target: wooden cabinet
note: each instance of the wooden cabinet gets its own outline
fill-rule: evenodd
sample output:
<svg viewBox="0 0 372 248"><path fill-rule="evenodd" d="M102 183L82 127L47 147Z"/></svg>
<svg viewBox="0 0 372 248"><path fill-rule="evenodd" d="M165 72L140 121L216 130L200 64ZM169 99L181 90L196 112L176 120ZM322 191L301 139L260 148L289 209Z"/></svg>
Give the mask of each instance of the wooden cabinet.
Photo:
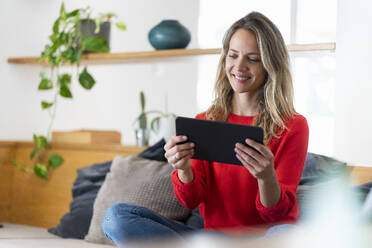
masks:
<svg viewBox="0 0 372 248"><path fill-rule="evenodd" d="M15 158L19 164L33 165L28 156L34 147L33 142L0 142L0 222L9 222L49 228L58 224L60 219L65 213L69 211L69 205L72 199L71 188L77 175L77 169L88 166L92 164L111 160L118 155L124 156L135 155L145 149L144 147L113 145L65 144L53 144L54 151L64 157L65 161L61 166L53 171L48 180L44 180L37 177L32 173L25 173L12 166L11 159Z"/></svg>

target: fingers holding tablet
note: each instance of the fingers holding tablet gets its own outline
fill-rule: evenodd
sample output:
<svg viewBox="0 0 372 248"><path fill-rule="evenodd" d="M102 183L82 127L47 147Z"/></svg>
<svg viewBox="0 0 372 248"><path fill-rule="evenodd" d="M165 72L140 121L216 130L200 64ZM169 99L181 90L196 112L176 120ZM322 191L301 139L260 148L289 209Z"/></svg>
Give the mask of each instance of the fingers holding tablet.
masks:
<svg viewBox="0 0 372 248"><path fill-rule="evenodd" d="M187 137L185 136L173 136L166 144L164 147L165 151L166 151L165 156L170 164L172 164L173 167L177 169L186 169L186 167L189 167L188 163L187 163L189 159L193 156L194 152L194 143L190 142L187 142ZM183 143L186 142L188 143Z"/></svg>
<svg viewBox="0 0 372 248"><path fill-rule="evenodd" d="M265 179L266 178L272 177L274 172L273 155L270 149L266 146L262 144L256 142L250 139L246 139L247 147L245 144L237 143L234 150L236 152L236 156L255 178Z"/></svg>
<svg viewBox="0 0 372 248"><path fill-rule="evenodd" d="M166 151L171 148L178 143L183 142L184 142L188 139L187 138L186 136L175 136L175 135L171 137L165 145L164 148Z"/></svg>

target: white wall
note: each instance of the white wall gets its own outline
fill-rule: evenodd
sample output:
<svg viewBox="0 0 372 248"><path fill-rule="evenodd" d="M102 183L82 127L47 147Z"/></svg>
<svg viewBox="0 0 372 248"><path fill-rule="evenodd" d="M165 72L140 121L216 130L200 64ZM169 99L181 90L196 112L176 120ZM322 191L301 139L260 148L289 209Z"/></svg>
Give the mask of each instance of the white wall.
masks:
<svg viewBox="0 0 372 248"><path fill-rule="evenodd" d="M91 129L112 129L122 131L122 144L134 144L134 129L131 123L139 112L138 92L144 89L148 100L148 108L165 110L165 95L168 94L168 110L180 115L191 116L203 109L197 108L197 81L204 77L198 76L198 67L219 56L196 58L166 59L159 63L150 63L93 66L89 67L98 82L92 91L86 92L76 81L73 86L74 100L60 99L54 130ZM50 99L50 94L37 91L40 67L36 66L7 64L7 57L26 56L38 56L46 43L53 22L58 14L61 1L39 0L0 1L0 70L0 140L31 140L33 133L46 134L49 121L48 115L40 109L40 101ZM370 78L372 47L372 3L367 0L350 1L346 0L338 0L337 44L336 55L337 64L336 99L335 114L336 118L334 148L335 157L359 165L372 165L372 154L370 146L372 121L371 109L372 103L372 83ZM147 34L150 29L163 19L172 18L180 20L192 33L192 40L188 48L198 48L198 42L196 38L199 12L199 1L178 0L138 1L122 0L89 1L91 8L104 12L113 11L128 25L128 30L124 33L113 28L111 47L113 52L153 50L147 39ZM66 9L70 10L87 5L87 1L77 0L65 0Z"/></svg>
<svg viewBox="0 0 372 248"><path fill-rule="evenodd" d="M165 95L168 94L168 111L185 116L193 116L197 113L196 98L197 70L197 58L183 58L179 59L166 59L159 63L147 63L95 66L90 66L90 71L98 82L91 91L86 91L75 81L72 88L74 99L68 100L60 98L54 130L91 129L113 129L122 132L122 144L134 144L134 129L131 123L140 112L139 99L139 92L143 89L147 97L148 109L154 109L165 110ZM32 133L46 134L49 121L48 113L40 109L40 100L51 100L52 94L44 92L38 92L39 74L41 67L37 66L7 64L7 57L38 56L47 42L47 38L50 34L52 25L58 14L61 1L39 0L14 0L0 2L0 28L1 32L0 45L0 117L0 140L32 140ZM107 0L103 1L97 0L86 1L80 0L64 0L67 11L88 5L99 12L115 12L121 20L127 24L127 31L121 32L112 27L111 46L111 52L140 51L153 50L147 38L148 31L163 19L177 19L192 32L192 40L187 48L194 48L198 47L196 38L199 9L199 1L177 0L159 0L155 1L141 0Z"/></svg>
<svg viewBox="0 0 372 248"><path fill-rule="evenodd" d="M357 0L353 1L345 0L338 0L338 6L337 41L336 55L337 67L336 85L335 142L335 156L339 158L355 165L372 165L372 79L371 75L372 69L372 2L368 0Z"/></svg>

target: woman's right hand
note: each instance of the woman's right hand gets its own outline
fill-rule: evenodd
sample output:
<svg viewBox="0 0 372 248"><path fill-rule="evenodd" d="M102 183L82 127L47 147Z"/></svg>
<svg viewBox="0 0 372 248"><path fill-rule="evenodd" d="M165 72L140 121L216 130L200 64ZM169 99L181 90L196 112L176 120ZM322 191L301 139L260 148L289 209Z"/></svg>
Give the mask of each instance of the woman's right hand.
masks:
<svg viewBox="0 0 372 248"><path fill-rule="evenodd" d="M182 144L177 145L177 143L184 142L187 140L187 136L172 136L169 140L165 145L164 147L165 151L166 151L164 156L167 158L168 163L169 163L176 169L185 171L191 168L191 164L190 159L194 154L194 143L190 142L189 142Z"/></svg>

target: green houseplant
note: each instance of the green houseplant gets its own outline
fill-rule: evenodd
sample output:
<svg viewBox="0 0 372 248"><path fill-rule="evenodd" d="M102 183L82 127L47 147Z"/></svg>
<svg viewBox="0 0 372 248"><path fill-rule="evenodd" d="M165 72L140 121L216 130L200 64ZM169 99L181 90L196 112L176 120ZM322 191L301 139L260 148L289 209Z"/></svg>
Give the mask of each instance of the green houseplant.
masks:
<svg viewBox="0 0 372 248"><path fill-rule="evenodd" d="M146 104L146 99L143 91L141 91L140 94L140 103L141 111L137 118L134 120L134 124L138 122L138 127L135 131L136 138L136 142L137 146L147 146L149 143L150 135L151 131L157 132L161 118L166 118L170 116L171 116L175 117L176 115L172 113L165 113L161 111L157 110L153 110L147 111L145 110ZM148 128L148 118L149 114L154 116L151 120L150 124L150 128Z"/></svg>
<svg viewBox="0 0 372 248"><path fill-rule="evenodd" d="M91 20L95 24L94 33L99 33L101 25L105 22L111 21L112 18L116 17L114 13L102 14L95 18L92 18L92 11L90 7L77 9L67 13L63 2L60 9L58 18L55 21L52 28L52 33L49 37L50 43L46 45L38 60L49 66L49 74L44 67L40 74L41 79L37 89L41 91L54 90L54 95L51 101L41 101L41 108L49 112L50 120L46 136L33 134L33 140L36 148L30 153L30 159L34 161L34 165L33 170L24 165L21 165L13 159L14 166L26 172L33 172L40 178L47 179L49 170L59 167L64 161L62 156L53 152L51 142L51 132L56 113L57 102L59 97L68 98L72 98L71 85L72 81L76 77L82 87L88 90L92 89L96 82L94 78L88 71L87 67L80 68L80 63L84 52L92 52L101 53L109 51L108 43L106 39L97 35L93 37L83 33L82 24L84 20ZM71 64L71 72L62 72L61 67L64 64ZM126 29L125 23L117 22L116 25L121 31Z"/></svg>

